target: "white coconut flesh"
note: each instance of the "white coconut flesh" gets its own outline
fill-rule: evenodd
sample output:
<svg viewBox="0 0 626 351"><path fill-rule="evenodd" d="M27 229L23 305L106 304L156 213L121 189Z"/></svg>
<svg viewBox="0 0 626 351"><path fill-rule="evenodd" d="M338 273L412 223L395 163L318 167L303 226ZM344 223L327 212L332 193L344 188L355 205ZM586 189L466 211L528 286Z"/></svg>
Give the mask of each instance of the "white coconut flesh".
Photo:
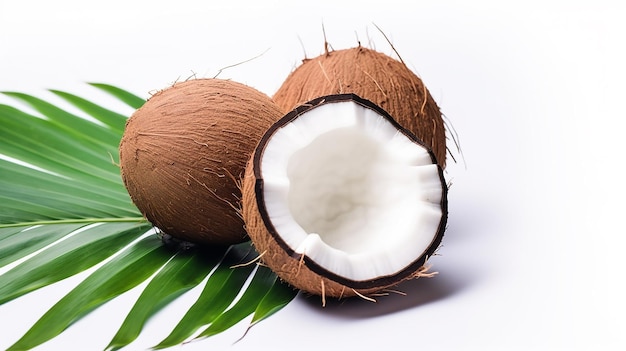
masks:
<svg viewBox="0 0 626 351"><path fill-rule="evenodd" d="M349 100L324 104L307 111L275 131L267 143L261 157L260 168L263 180L263 199L268 218L280 239L296 253L304 255L328 272L352 281L363 281L391 275L403 270L425 254L440 231L440 224L443 216L442 199L445 195L439 168L425 147L409 137L379 112Z"/></svg>

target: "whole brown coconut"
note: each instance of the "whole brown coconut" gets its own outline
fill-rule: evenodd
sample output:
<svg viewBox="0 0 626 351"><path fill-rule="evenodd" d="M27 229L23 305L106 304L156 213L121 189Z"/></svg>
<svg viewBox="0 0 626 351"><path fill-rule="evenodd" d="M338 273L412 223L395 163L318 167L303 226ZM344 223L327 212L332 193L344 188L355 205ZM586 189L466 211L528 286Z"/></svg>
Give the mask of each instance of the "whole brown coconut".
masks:
<svg viewBox="0 0 626 351"><path fill-rule="evenodd" d="M440 166L445 167L446 157L446 139L444 122L439 108L420 78L411 71L405 64L382 53L359 46L355 48L327 52L313 59L305 59L301 65L289 75L273 97L274 101L286 112L308 101L318 97L333 94L353 93L376 104L384 109L404 127L414 134L433 150Z"/></svg>
<svg viewBox="0 0 626 351"><path fill-rule="evenodd" d="M233 244L247 239L243 221L238 211L241 194L238 181L255 146L268 127L283 115L281 109L266 95L248 86L233 81L217 79L198 79L178 83L154 95L129 118L120 145L120 162L122 179L134 203L148 220L162 231L178 239L201 244Z"/></svg>

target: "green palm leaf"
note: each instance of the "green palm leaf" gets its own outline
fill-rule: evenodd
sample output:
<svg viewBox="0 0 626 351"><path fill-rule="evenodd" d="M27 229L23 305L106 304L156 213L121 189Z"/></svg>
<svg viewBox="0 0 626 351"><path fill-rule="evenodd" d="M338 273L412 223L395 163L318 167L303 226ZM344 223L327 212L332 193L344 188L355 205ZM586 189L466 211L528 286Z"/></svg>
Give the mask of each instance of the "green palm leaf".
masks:
<svg viewBox="0 0 626 351"><path fill-rule="evenodd" d="M25 350L36 346L59 334L75 321L96 307L143 282L170 258L170 254L163 247L158 245L156 238L150 237L143 240L125 251L114 259L103 266L87 278L43 315L23 337L7 350Z"/></svg>
<svg viewBox="0 0 626 351"><path fill-rule="evenodd" d="M214 319L208 327L199 334L197 338L203 338L215 335L229 328L244 318L253 313L260 302L276 281L276 277L269 268L260 265L255 272L253 277L249 285L241 297L238 303Z"/></svg>
<svg viewBox="0 0 626 351"><path fill-rule="evenodd" d="M4 303L29 292L73 275L91 267L118 252L133 240L147 231L150 227L144 226L137 226L131 223L118 223L106 226L100 225L93 226L47 249L27 260L0 276L0 303ZM47 228L54 228L56 224L34 229ZM29 233L25 232L21 236L27 238Z"/></svg>
<svg viewBox="0 0 626 351"><path fill-rule="evenodd" d="M31 107L32 113L7 104L0 104L0 305L93 267L94 271L41 317L9 350L30 349L55 337L86 314L143 282L149 281L107 348L120 349L134 341L148 319L166 305L198 285L204 284L203 292L167 338L155 347L162 348L178 345L203 327L200 337L214 335L236 324L253 313L251 324L255 324L280 309L295 297L295 291L280 283L269 269L251 264L236 265L254 261L257 254L249 243L218 249L173 250L162 244L130 199L122 183L118 166L118 146L127 117L74 94L52 89L53 94L86 114L89 118L78 116L35 96L17 92L3 92L7 96ZM139 108L146 100L109 84L91 83L92 87L111 96L133 108Z"/></svg>
<svg viewBox="0 0 626 351"><path fill-rule="evenodd" d="M200 328L211 323L221 315L232 303L236 296L232 292L239 292L245 284L248 275L252 273L254 269L254 265L244 263L249 262L255 258L256 254L248 244L241 244L232 247L221 262L208 280L201 294L197 300L190 308L178 324L170 334L154 348L161 349L177 345L183 342ZM242 265L236 270L232 270L233 265Z"/></svg>
<svg viewBox="0 0 626 351"><path fill-rule="evenodd" d="M206 268L216 265L220 255L215 252L207 254L195 252L182 252L174 256L159 272L150 282L138 299L109 345L106 349L118 349L134 341L139 335L147 320L163 306L170 302L180 295L198 285L209 273Z"/></svg>

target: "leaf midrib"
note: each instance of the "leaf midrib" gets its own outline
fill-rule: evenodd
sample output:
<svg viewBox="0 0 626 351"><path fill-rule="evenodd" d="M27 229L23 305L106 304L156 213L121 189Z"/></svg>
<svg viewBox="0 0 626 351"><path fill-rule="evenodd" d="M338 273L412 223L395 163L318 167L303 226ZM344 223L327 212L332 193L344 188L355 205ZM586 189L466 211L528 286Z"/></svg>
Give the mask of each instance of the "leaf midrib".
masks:
<svg viewBox="0 0 626 351"><path fill-rule="evenodd" d="M143 217L110 217L108 218L85 218L67 219L45 220L33 221L27 222L5 223L0 223L0 228L23 227L39 225L62 224L76 224L85 223L89 224L94 223L118 223L123 222L130 223L135 222L139 223L148 221Z"/></svg>

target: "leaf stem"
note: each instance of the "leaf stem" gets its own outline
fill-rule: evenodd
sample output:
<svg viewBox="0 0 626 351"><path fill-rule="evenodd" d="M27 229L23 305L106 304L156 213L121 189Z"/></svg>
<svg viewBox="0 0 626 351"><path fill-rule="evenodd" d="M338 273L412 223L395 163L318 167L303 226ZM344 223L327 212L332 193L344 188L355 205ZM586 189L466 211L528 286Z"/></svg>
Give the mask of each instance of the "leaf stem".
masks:
<svg viewBox="0 0 626 351"><path fill-rule="evenodd" d="M0 223L0 228L5 228L25 226L46 225L56 224L60 224L97 223L129 222L146 222L146 219L143 217L115 217L111 218L83 218L69 219L47 220L25 222L11 223Z"/></svg>

